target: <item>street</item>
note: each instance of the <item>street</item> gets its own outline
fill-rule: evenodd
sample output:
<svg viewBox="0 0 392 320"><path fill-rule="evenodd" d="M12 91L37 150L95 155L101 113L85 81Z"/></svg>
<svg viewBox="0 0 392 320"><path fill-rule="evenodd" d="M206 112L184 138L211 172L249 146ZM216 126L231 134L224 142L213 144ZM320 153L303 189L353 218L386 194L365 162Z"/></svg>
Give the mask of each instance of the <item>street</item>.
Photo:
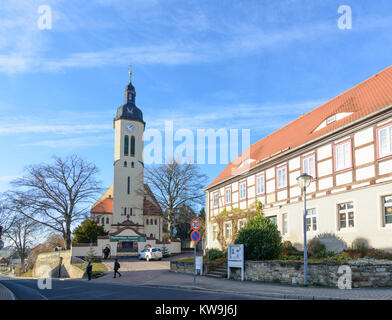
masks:
<svg viewBox="0 0 392 320"><path fill-rule="evenodd" d="M0 276L1 283L10 289L19 300L85 300L124 300L237 300L250 299L247 297L231 294L200 292L202 291L172 289L149 287L139 285L121 284L98 281L89 281L85 279L59 280L53 279L52 285L52 289L39 290L37 284L37 280L33 279L18 279L4 280L5 278Z"/></svg>
<svg viewBox="0 0 392 320"><path fill-rule="evenodd" d="M89 281L86 279L52 279L52 289L39 290L36 279L30 279L12 278L0 276L0 282L13 292L17 299L24 300L94 300L98 299L107 300L211 300L231 300L254 299L261 299L244 295L208 292L196 290L186 289L152 287L148 285L157 281L161 277L170 273L170 259L164 259L161 261L140 261L135 257L130 257L125 259L120 259L122 277L113 278L112 270L113 260L103 261L109 270L103 277Z"/></svg>

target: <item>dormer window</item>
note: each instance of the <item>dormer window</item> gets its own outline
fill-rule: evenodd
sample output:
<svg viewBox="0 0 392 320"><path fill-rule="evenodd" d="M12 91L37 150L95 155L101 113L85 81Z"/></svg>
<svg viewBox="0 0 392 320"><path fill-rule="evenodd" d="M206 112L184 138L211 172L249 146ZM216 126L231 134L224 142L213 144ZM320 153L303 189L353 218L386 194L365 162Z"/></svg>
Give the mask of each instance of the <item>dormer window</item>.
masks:
<svg viewBox="0 0 392 320"><path fill-rule="evenodd" d="M326 119L326 125L330 125L329 124L336 121L336 115L334 115Z"/></svg>
<svg viewBox="0 0 392 320"><path fill-rule="evenodd" d="M330 116L323 121L313 132L317 131L329 125L334 122L342 119L352 114L354 112L342 112Z"/></svg>
<svg viewBox="0 0 392 320"><path fill-rule="evenodd" d="M245 166L250 164L251 163L255 161L254 159L247 159L243 161L238 168L241 168Z"/></svg>

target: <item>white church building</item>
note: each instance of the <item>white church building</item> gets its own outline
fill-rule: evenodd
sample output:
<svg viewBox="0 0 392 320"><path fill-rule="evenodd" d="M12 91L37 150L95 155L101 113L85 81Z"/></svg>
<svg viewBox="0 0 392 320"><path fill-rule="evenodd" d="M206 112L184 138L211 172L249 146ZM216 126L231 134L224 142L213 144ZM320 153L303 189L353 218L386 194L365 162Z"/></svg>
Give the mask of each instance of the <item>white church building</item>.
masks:
<svg viewBox="0 0 392 320"><path fill-rule="evenodd" d="M163 242L163 213L161 208L150 188L144 182L143 143L143 135L146 124L143 119L143 113L135 104L136 91L131 81L132 72L130 71L130 81L125 90L125 104L119 107L114 122L115 137L114 146L114 183L91 208L91 218L104 228L110 235L99 237L97 243L93 248L98 256L102 254L102 250L106 247L110 247L112 256L141 251L147 246L158 247L166 247L170 253L177 253L181 251L181 242L174 239L167 243ZM73 244L72 251L72 256L85 256L92 246L88 244Z"/></svg>

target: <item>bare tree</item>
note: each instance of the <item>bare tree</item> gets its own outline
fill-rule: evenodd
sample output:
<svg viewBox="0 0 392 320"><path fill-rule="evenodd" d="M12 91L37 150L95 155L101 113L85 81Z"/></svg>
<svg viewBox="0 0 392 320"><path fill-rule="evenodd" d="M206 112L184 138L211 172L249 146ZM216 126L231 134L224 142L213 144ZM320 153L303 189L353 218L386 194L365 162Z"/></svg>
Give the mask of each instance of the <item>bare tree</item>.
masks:
<svg viewBox="0 0 392 320"><path fill-rule="evenodd" d="M33 165L26 168L26 175L11 182L11 185L17 189L8 193L8 197L12 199L15 209L23 213L32 220L46 227L62 234L66 244L66 248L69 249L71 245L71 227L74 222L84 219L89 211L89 207L99 192L101 192L100 183L96 178L98 170L94 164L87 162L75 155L64 158L54 157L54 164L45 164Z"/></svg>
<svg viewBox="0 0 392 320"><path fill-rule="evenodd" d="M167 225L169 238L173 237L173 226L175 223L175 214L179 209L185 205L191 206L197 204L203 204L204 200L204 193L203 189L207 180L207 176L200 172L199 167L195 164L188 163L182 164L174 160L166 164L145 169L145 180L152 190L156 198L164 212L165 218Z"/></svg>
<svg viewBox="0 0 392 320"><path fill-rule="evenodd" d="M21 261L21 267L23 268L25 261L26 254L29 247L33 244L33 240L38 230L38 223L28 218L23 214L19 212L14 212L10 211L9 213L13 216L11 225L10 226L5 233L5 236L11 240Z"/></svg>
<svg viewBox="0 0 392 320"><path fill-rule="evenodd" d="M0 199L0 240L2 236L2 234L5 234L11 225L12 223L12 218L7 210L5 202L3 199Z"/></svg>

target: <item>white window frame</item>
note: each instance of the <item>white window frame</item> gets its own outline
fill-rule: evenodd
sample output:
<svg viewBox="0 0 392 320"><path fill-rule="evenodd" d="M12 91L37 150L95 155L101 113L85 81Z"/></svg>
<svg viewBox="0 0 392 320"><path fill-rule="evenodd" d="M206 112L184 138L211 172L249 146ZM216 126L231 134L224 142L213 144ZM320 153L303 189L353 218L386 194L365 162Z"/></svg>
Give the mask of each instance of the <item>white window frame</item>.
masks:
<svg viewBox="0 0 392 320"><path fill-rule="evenodd" d="M238 225L240 231L245 225L246 225L247 221L246 219L243 219L239 221L239 227Z"/></svg>
<svg viewBox="0 0 392 320"><path fill-rule="evenodd" d="M246 199L247 193L247 186L246 182L242 182L241 184L240 182L240 200L242 200ZM244 185L244 189L243 187Z"/></svg>
<svg viewBox="0 0 392 320"><path fill-rule="evenodd" d="M392 195L385 195L381 197L382 201L382 214L383 218L384 226L392 226L392 221L388 223L387 224L386 217L387 219L387 213L385 212L386 208L390 208L392 211L392 202L388 202L386 205L385 198L387 198L392 197ZM388 213L388 217L390 215L392 218L392 212L390 213Z"/></svg>
<svg viewBox="0 0 392 320"><path fill-rule="evenodd" d="M392 154L392 124L377 129L378 152L378 158L382 158L384 157L391 156ZM386 151L383 151L383 146L382 142L381 135L382 132L386 132L385 143L385 147Z"/></svg>
<svg viewBox="0 0 392 320"><path fill-rule="evenodd" d="M218 229L217 225L213 225L212 228L212 240L215 241L217 240L218 236Z"/></svg>
<svg viewBox="0 0 392 320"><path fill-rule="evenodd" d="M231 198L232 194L231 196L231 188L226 188L225 191L225 204L231 204L231 200L232 202ZM228 198L228 193L229 195L229 201Z"/></svg>
<svg viewBox="0 0 392 320"><path fill-rule="evenodd" d="M311 208L306 210L306 228L307 232L316 232L318 229L318 220L317 211L315 208ZM308 225L308 220L308 218L310 222ZM315 224L316 228L314 230L314 226ZM314 221L314 217L315 219L317 221ZM309 225L309 229L308 231L308 227ZM308 213L313 212L310 214Z"/></svg>
<svg viewBox="0 0 392 320"><path fill-rule="evenodd" d="M354 202L352 201L348 201L346 202L338 203L337 207L338 213L338 222L339 230L347 230L355 228L355 218L356 214L355 213L355 209ZM344 227L341 226L341 214L345 214L345 220L346 226ZM349 214L351 212L353 213L353 217L352 219L354 224L353 226L349 226L350 219ZM339 209L340 205L344 205L342 204L346 205L346 208L344 209ZM352 208L348 208L348 204L352 204Z"/></svg>
<svg viewBox="0 0 392 320"><path fill-rule="evenodd" d="M282 216L282 233L283 235L287 235L288 233L288 213L283 213Z"/></svg>
<svg viewBox="0 0 392 320"><path fill-rule="evenodd" d="M287 169L287 165L282 165L284 166L277 167L276 170L276 182L277 190L287 188L287 182L288 178ZM286 173L281 173L283 171Z"/></svg>
<svg viewBox="0 0 392 320"><path fill-rule="evenodd" d="M278 226L277 215L274 215L266 217L271 221L273 220L276 222L274 222L276 226Z"/></svg>
<svg viewBox="0 0 392 320"><path fill-rule="evenodd" d="M225 238L226 239L227 239L231 238L232 234L232 223L230 222L226 222L224 226L225 226L224 234ZM229 229L228 227L229 225Z"/></svg>
<svg viewBox="0 0 392 320"><path fill-rule="evenodd" d="M263 173L262 175L256 176L256 191L257 195L264 194L265 192L265 177Z"/></svg>
<svg viewBox="0 0 392 320"><path fill-rule="evenodd" d="M314 179L316 176L316 164L315 155L313 152L313 154L306 156L305 155L302 159L302 174L307 173L305 174L311 175ZM312 160L312 164L311 165L310 160Z"/></svg>
<svg viewBox="0 0 392 320"><path fill-rule="evenodd" d="M214 192L216 193L213 193L213 207L216 208L218 207L219 203L219 196L218 192Z"/></svg>
<svg viewBox="0 0 392 320"><path fill-rule="evenodd" d="M352 167L352 146L351 139L342 142L335 145L334 146L334 164L335 172L338 172Z"/></svg>

